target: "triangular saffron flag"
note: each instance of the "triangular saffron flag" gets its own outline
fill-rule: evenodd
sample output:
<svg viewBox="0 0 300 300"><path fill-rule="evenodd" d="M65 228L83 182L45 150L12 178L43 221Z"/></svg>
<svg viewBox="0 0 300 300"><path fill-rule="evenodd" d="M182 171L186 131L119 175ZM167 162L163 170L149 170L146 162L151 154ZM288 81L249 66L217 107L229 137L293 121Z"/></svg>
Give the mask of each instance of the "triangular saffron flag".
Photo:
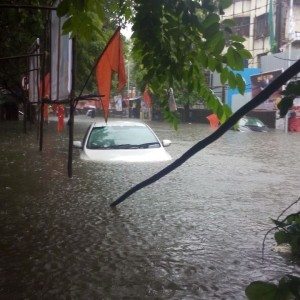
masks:
<svg viewBox="0 0 300 300"><path fill-rule="evenodd" d="M39 89L40 96L43 100L48 99L49 101L50 97L50 73L47 73L44 77L40 82ZM43 114L45 123L46 122L48 122L48 104L44 104L44 109Z"/></svg>
<svg viewBox="0 0 300 300"><path fill-rule="evenodd" d="M147 89L146 88L143 94L143 97L144 101L146 104L149 109L152 105L152 100L150 95Z"/></svg>
<svg viewBox="0 0 300 300"><path fill-rule="evenodd" d="M105 121L107 121L109 109L109 105L111 85L112 76L113 72L118 73L118 89L121 90L125 86L126 82L126 78L124 61L123 52L122 42L120 34L120 26L114 34L106 46L99 59L96 68L96 76L98 88L99 95L103 95L101 100Z"/></svg>
<svg viewBox="0 0 300 300"><path fill-rule="evenodd" d="M40 97L43 99L50 99L50 73L47 73L44 77L40 82L39 89Z"/></svg>

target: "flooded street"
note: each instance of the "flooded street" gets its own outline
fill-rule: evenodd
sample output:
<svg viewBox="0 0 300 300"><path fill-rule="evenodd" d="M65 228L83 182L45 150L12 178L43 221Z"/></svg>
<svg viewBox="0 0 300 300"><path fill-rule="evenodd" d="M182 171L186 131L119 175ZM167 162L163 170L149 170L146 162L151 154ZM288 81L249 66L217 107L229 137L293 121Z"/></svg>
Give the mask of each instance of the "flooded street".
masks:
<svg viewBox="0 0 300 300"><path fill-rule="evenodd" d="M266 232L273 227L270 218L276 218L280 213L300 196L300 135L272 131L268 133L255 133L227 132L223 137L194 156L179 168L157 182L136 193L112 210L108 205L131 187L162 169L168 163L136 164L106 164L80 161L78 150L74 149L73 179L67 177L68 131L57 135L54 122L45 125L44 148L42 154L38 150L37 134L34 128L24 135L21 122L17 123L0 123L0 230L1 234L0 279L0 299L43 298L52 299L245 299L244 289L253 280L277 280L287 273L300 274L300 270L286 258L272 250L275 244L272 233L267 240L265 250L265 262L261 260L262 241ZM198 141L211 133L212 129L202 124L181 124L177 133L166 123L151 122L150 125L161 139L172 139L172 145L165 149L176 159ZM75 140L81 140L91 119L83 116L75 118ZM290 209L288 214L299 210L299 205Z"/></svg>

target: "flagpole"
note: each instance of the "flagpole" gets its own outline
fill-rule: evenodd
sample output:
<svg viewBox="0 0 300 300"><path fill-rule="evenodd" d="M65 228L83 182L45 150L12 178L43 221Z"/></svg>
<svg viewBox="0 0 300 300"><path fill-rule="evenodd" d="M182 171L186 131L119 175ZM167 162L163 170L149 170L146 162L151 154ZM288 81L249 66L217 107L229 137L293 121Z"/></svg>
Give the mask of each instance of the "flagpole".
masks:
<svg viewBox="0 0 300 300"><path fill-rule="evenodd" d="M106 50L110 44L111 42L119 31L120 31L121 27L119 26L118 26L115 32L108 42L93 66L90 73L83 86L79 94L78 98L80 98L87 84L95 69L103 54ZM77 103L77 101L75 104L76 107ZM101 100L101 97L100 98Z"/></svg>

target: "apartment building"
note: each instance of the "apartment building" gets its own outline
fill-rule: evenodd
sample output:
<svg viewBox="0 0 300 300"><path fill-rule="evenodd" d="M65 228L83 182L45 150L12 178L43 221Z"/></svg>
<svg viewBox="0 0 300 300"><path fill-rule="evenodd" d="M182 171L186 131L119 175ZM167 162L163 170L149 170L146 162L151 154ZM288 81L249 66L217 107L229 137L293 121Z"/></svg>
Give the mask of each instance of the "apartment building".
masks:
<svg viewBox="0 0 300 300"><path fill-rule="evenodd" d="M241 35L245 38L244 47L251 52L252 58L245 62L245 69L237 72L245 79L246 87L244 95L240 95L237 89L230 89L227 85L223 86L220 80L220 76L216 72L212 74L212 87L221 100L227 104L234 112L253 98L255 76L260 77L260 74L270 74L273 78L289 67L295 61L300 59L300 0L232 0L232 5L225 10L225 14L222 18L235 20L235 25L232 29L236 34ZM279 123L276 116L276 99L273 99L274 105L269 101L254 109L250 114L257 117L266 123L269 127L284 128ZM294 79L300 79L297 75Z"/></svg>
<svg viewBox="0 0 300 300"><path fill-rule="evenodd" d="M261 67L261 58L269 53L292 52L295 50L300 50L300 0L233 0L233 4L226 10L223 18L231 18L235 20L234 32L245 37L246 41L244 42L245 48L251 52L253 57L248 63L248 67Z"/></svg>

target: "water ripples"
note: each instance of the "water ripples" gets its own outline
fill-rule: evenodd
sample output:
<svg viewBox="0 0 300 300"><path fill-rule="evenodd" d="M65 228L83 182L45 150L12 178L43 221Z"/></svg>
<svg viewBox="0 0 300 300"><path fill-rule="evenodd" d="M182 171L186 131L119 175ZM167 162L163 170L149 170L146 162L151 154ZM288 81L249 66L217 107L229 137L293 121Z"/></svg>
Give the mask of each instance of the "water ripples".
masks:
<svg viewBox="0 0 300 300"><path fill-rule="evenodd" d="M136 193L115 209L110 209L109 204L131 187L152 175L167 164L150 164L110 165L81 161L74 150L73 179L67 179L67 133L57 136L52 123L45 127L44 151L39 153L35 132L31 131L26 135L21 134L21 125L9 125L7 130L1 129L0 165L1 169L0 191L1 201L0 215L2 243L2 253L0 259L0 296L6 298L44 298L136 299L245 299L244 288L253 280L276 280L287 272L300 273L287 258L273 251L274 241L271 236L267 239L264 264L260 261L263 236L272 225L268 218L276 218L283 209L298 198L300 181L298 153L300 139L295 135L272 132L265 134L228 132L218 141L195 155L178 169L155 183ZM208 126L182 124L178 132L171 130L167 124L151 123L161 139L170 138L174 144L167 148L175 160L199 140L212 133ZM75 139L81 138L88 123L80 122L75 126Z"/></svg>

